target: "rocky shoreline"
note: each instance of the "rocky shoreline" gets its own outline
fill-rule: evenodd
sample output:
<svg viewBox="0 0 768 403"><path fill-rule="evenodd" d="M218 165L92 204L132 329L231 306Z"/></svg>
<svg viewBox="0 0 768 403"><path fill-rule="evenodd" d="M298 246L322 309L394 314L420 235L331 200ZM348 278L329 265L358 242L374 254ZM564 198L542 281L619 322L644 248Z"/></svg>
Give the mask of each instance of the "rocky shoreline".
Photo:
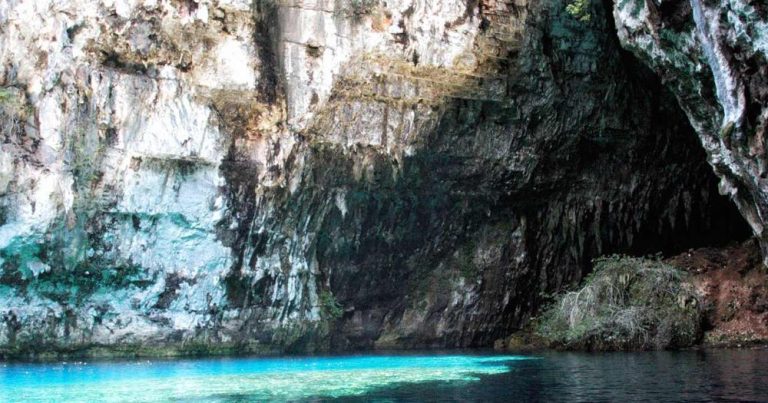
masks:
<svg viewBox="0 0 768 403"><path fill-rule="evenodd" d="M705 330L702 345L708 347L728 347L765 346L768 341L768 273L762 263L758 247L754 241L748 241L740 245L735 245L723 248L704 248L692 250L668 259L668 262L692 273L695 284L705 303Z"/></svg>
<svg viewBox="0 0 768 403"><path fill-rule="evenodd" d="M762 263L759 247L755 240L749 240L742 243L736 243L725 247L692 249L675 256L664 259L665 263L676 267L688 273L702 304L701 335L696 343L683 349L753 348L762 349L768 348L768 271ZM549 348L549 343L531 327L505 338L497 340L493 348L503 351L540 351Z"/></svg>

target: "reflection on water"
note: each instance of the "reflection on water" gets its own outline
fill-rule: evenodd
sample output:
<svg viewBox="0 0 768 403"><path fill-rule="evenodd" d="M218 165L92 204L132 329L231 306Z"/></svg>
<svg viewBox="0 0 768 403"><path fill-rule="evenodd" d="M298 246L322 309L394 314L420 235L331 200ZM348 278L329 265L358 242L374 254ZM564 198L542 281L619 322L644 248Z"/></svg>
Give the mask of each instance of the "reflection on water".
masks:
<svg viewBox="0 0 768 403"><path fill-rule="evenodd" d="M712 350L707 351L619 353L547 353L539 355L541 359L514 362L507 373L485 376L480 382L459 387L435 384L408 385L394 390L371 393L364 399L356 397L344 400L363 400L392 398L396 400L410 400L418 396L445 401L499 401L560 401L564 402L583 401L589 402L662 401L768 401L768 350Z"/></svg>
<svg viewBox="0 0 768 403"><path fill-rule="evenodd" d="M534 357L487 355L376 355L345 357L195 360L176 361L61 364L0 364L0 401L166 401L170 400L238 402L272 400L404 401L681 401L768 401L768 350L716 350L709 351L626 353L543 353Z"/></svg>

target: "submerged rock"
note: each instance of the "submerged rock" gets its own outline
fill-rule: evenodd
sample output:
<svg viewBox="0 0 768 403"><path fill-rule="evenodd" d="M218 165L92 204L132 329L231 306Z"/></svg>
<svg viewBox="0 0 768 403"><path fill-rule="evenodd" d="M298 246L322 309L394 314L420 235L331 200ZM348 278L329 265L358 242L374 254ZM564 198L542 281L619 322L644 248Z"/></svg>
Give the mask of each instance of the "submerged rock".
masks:
<svg viewBox="0 0 768 403"><path fill-rule="evenodd" d="M522 326L541 304L541 295L580 281L592 257L619 251L637 253L679 249L743 236L740 219L727 200L718 196L715 179L686 117L652 73L620 49L609 14L600 4L590 5L588 20L570 15L564 2L430 0L373 2L357 12L331 0L107 1L69 2L52 0L0 2L0 111L14 123L0 130L0 349L10 356L55 351L98 354L183 354L221 352L294 352L336 349L484 346Z"/></svg>

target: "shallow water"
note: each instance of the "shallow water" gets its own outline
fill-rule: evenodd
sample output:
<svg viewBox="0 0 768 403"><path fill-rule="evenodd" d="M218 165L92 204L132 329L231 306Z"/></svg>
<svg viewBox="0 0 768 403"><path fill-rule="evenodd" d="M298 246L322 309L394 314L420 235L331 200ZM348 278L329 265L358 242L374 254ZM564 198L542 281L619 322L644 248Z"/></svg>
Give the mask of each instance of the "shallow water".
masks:
<svg viewBox="0 0 768 403"><path fill-rule="evenodd" d="M603 354L549 353L527 356L443 353L325 357L305 357L116 362L91 362L40 364L0 364L0 400L17 402L38 401L198 401L232 402L272 400L411 401L687 401L768 401L768 351L721 350L700 352L610 353Z"/></svg>

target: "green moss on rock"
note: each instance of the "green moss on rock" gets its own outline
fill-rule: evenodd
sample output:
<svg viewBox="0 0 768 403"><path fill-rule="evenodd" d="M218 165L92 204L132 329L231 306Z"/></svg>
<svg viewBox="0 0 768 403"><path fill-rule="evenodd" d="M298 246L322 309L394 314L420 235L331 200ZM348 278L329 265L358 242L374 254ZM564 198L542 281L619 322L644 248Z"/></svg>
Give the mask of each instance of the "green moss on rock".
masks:
<svg viewBox="0 0 768 403"><path fill-rule="evenodd" d="M566 6L566 11L572 16L578 20L582 22L589 22L591 19L591 14L589 10L590 3L589 0L575 0Z"/></svg>
<svg viewBox="0 0 768 403"><path fill-rule="evenodd" d="M334 295L329 291L324 291L320 293L319 297L321 308L322 313L325 318L331 320L335 320L341 318L344 312L343 308L336 299Z"/></svg>

